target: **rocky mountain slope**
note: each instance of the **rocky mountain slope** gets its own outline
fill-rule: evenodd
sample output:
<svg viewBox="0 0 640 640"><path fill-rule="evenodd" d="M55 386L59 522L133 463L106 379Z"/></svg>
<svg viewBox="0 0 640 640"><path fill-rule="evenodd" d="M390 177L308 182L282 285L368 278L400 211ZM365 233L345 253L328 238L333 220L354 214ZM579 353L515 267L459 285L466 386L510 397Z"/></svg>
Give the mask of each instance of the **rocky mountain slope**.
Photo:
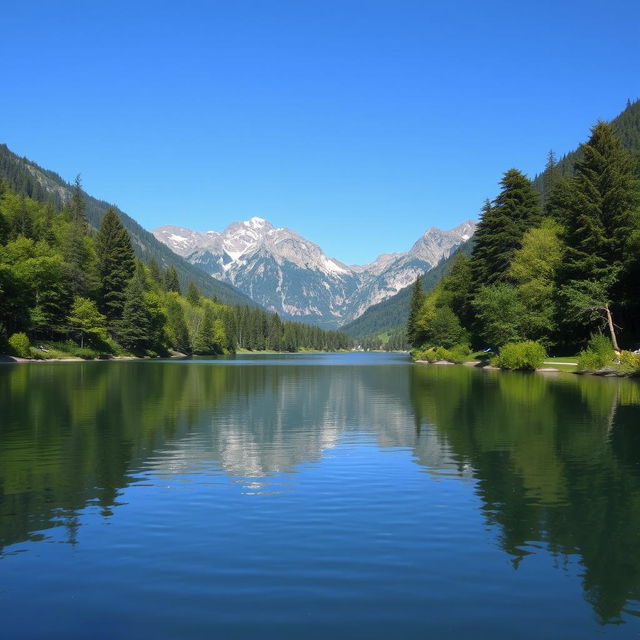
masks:
<svg viewBox="0 0 640 640"><path fill-rule="evenodd" d="M176 253L217 279L235 286L256 302L289 318L310 322L326 327L341 326L359 317L367 308L394 295L414 281L417 276L430 270L462 243L469 239L475 230L475 223L468 221L449 231L432 228L425 232L407 252L381 255L373 263L362 266L349 266L325 255L319 246L286 228L277 228L262 218L254 217L247 221L234 223L221 232L216 231L198 232L172 225L156 228L152 234Z"/></svg>

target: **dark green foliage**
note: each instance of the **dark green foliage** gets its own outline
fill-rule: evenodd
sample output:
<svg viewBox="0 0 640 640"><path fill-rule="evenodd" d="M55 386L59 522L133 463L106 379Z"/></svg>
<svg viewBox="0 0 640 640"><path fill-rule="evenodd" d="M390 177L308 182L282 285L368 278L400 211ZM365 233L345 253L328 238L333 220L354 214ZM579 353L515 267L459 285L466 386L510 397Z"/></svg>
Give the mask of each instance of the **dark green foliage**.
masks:
<svg viewBox="0 0 640 640"><path fill-rule="evenodd" d="M67 227L63 240L63 253L65 260L69 266L69 285L73 296L87 296L91 295L95 284L92 271L91 256L86 234L86 224L74 220Z"/></svg>
<svg viewBox="0 0 640 640"><path fill-rule="evenodd" d="M9 239L10 230L10 226L8 221L5 215L0 210L0 245L6 244Z"/></svg>
<svg viewBox="0 0 640 640"><path fill-rule="evenodd" d="M411 346L416 347L422 344L422 338L418 324L418 320L420 316L425 297L420 277L417 277L412 289L406 333L408 341Z"/></svg>
<svg viewBox="0 0 640 640"><path fill-rule="evenodd" d="M556 157L554 152L551 149L548 154L547 161L542 177L542 183L541 200L544 208L555 186L561 178L561 174L558 166Z"/></svg>
<svg viewBox="0 0 640 640"><path fill-rule="evenodd" d="M611 125L601 122L593 127L590 141L582 146L581 160L576 163L574 179L564 183L563 203L556 197L554 214L564 226L564 239L567 246L563 274L565 280L607 277L613 270L620 269L627 260L626 252L629 241L637 227L637 214L640 203L640 188L631 156L624 150Z"/></svg>
<svg viewBox="0 0 640 640"><path fill-rule="evenodd" d="M457 252L453 258L449 273L443 277L440 287L440 298L444 304L447 304L458 318L465 322L470 322L469 303L473 295L471 275L471 262L469 257L463 252Z"/></svg>
<svg viewBox="0 0 640 640"><path fill-rule="evenodd" d="M163 278L163 285L165 290L169 292L174 292L180 294L181 290L177 272L175 267L171 266L165 270Z"/></svg>
<svg viewBox="0 0 640 640"><path fill-rule="evenodd" d="M114 328L122 316L125 302L126 289L135 269L135 259L128 232L121 223L117 214L113 208L109 208L103 217L100 228L95 238L95 245L97 257L98 273L100 280L99 298L101 310L107 317L109 327Z"/></svg>
<svg viewBox="0 0 640 640"><path fill-rule="evenodd" d="M186 297L190 304L195 305L200 304L200 299L201 295L199 290L196 285L192 282L190 282L187 290Z"/></svg>
<svg viewBox="0 0 640 640"><path fill-rule="evenodd" d="M81 184L80 175L79 173L75 179L70 200L67 205L68 210L71 222L82 227L86 227L88 223L86 211L86 203Z"/></svg>
<svg viewBox="0 0 640 640"><path fill-rule="evenodd" d="M222 354L227 349L226 336L222 319L216 319L212 305L206 305L204 309L203 317L194 339L193 346L194 353L203 354Z"/></svg>
<svg viewBox="0 0 640 640"><path fill-rule="evenodd" d="M158 263L155 257L152 257L148 264L150 271L150 276L153 282L158 285L162 285L163 280L162 279L162 272Z"/></svg>
<svg viewBox="0 0 640 640"><path fill-rule="evenodd" d="M167 328L169 335L172 347L181 353L188 354L192 351L189 334L182 309L176 297L171 297L167 305Z"/></svg>
<svg viewBox="0 0 640 640"><path fill-rule="evenodd" d="M10 266L6 265L0 264L0 333L7 335L27 328L29 320L28 291L26 285Z"/></svg>
<svg viewBox="0 0 640 640"><path fill-rule="evenodd" d="M293 352L306 349L310 350L329 351L348 349L352 347L352 340L346 335L338 331L327 331L316 326L288 321L283 323L277 314L270 314L258 307L235 307L232 312L232 316L227 323L227 329L230 333L230 338L237 347L250 350L260 350L269 349Z"/></svg>
<svg viewBox="0 0 640 640"><path fill-rule="evenodd" d="M502 190L492 203L485 203L480 221L476 230L471 261L471 269L474 285L489 284L503 279L515 251L519 248L524 233L541 221L542 213L540 208L539 197L530 181L522 173L515 169L511 169L505 173L501 183Z"/></svg>
<svg viewBox="0 0 640 640"><path fill-rule="evenodd" d="M15 200L15 205L12 209L10 214L12 219L11 230L12 231L11 236L14 238L21 236L31 239L34 239L35 235L34 224L32 214L27 205L27 203L24 197L21 197Z"/></svg>
<svg viewBox="0 0 640 640"><path fill-rule="evenodd" d="M125 294L125 300L122 318L117 327L117 336L119 341L125 348L138 355L142 355L153 346L152 318L144 299L145 289L145 283L142 270L137 268L134 276L127 287Z"/></svg>

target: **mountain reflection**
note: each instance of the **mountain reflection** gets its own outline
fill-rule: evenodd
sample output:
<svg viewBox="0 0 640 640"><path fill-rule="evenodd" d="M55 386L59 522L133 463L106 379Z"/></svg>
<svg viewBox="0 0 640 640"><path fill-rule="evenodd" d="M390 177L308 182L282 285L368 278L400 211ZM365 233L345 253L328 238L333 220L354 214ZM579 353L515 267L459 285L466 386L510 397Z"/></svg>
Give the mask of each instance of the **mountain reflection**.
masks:
<svg viewBox="0 0 640 640"><path fill-rule="evenodd" d="M629 601L640 600L640 387L635 381L487 373L460 367L388 366L244 366L199 362L144 362L92 363L0 367L0 546L36 539L53 526L66 525L68 542L75 542L80 511L97 504L105 517L113 511L124 489L148 474L226 475L256 492L270 477L319 460L327 451L349 438L373 438L379 447L407 449L417 464L429 473L473 477L487 523L499 530L499 544L517 567L541 542L557 557L579 557L586 596L602 621L614 621Z"/></svg>

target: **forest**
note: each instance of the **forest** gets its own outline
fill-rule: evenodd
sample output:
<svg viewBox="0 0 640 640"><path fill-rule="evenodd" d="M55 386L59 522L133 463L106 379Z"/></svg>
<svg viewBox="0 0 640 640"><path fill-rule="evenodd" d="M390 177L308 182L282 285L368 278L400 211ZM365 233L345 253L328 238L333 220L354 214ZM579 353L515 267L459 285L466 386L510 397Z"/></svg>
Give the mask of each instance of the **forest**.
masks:
<svg viewBox="0 0 640 640"><path fill-rule="evenodd" d="M153 255L147 264L136 258L130 235L114 207L106 210L96 231L88 222L85 196L78 177L65 204L49 197L42 202L17 192L5 180L0 182L0 353L28 358L79 357L87 358L124 355L147 356L165 356L173 352L184 354L228 354L240 349L284 351L345 349L351 347L351 339L338 331L325 331L313 326L283 321L276 315L254 306L221 304L215 296L206 298L192 280L183 290L175 265L161 267Z"/></svg>
<svg viewBox="0 0 640 640"><path fill-rule="evenodd" d="M507 368L533 368L527 360L539 363L547 353L566 354L581 353L586 369L597 369L609 364L624 351L624 357L636 363L631 352L640 346L640 169L639 157L626 149L615 126L600 121L592 128L589 140L574 154L558 163L551 152L544 172L536 185L517 169L509 169L502 177L500 194L484 205L470 256L458 251L449 272L430 293L425 294L419 281L413 288L407 333L411 346L424 352L438 347L463 353L471 347L508 353L525 364Z"/></svg>

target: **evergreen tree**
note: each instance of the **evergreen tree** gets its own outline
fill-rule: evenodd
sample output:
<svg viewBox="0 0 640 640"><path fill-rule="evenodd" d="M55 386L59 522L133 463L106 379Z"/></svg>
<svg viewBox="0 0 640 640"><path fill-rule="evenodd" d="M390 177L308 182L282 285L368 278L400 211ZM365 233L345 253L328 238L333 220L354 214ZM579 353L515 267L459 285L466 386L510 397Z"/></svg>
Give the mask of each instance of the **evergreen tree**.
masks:
<svg viewBox="0 0 640 640"><path fill-rule="evenodd" d="M271 316L268 323L268 335L266 347L270 350L276 351L280 351L282 347L282 338L283 328L281 320L277 313Z"/></svg>
<svg viewBox="0 0 640 640"><path fill-rule="evenodd" d="M24 197L14 198L14 206L12 207L13 237L21 236L35 240L34 220L31 212Z"/></svg>
<svg viewBox="0 0 640 640"><path fill-rule="evenodd" d="M539 203L539 197L530 181L522 173L515 169L510 169L505 173L501 183L502 190L492 203L485 203L482 216L475 233L471 264L472 281L476 287L502 280L514 253L519 247L523 236L526 231L540 222L542 215Z"/></svg>
<svg viewBox="0 0 640 640"><path fill-rule="evenodd" d="M164 275L164 287L167 292L174 292L180 294L181 292L177 271L174 266L170 266L165 270Z"/></svg>
<svg viewBox="0 0 640 640"><path fill-rule="evenodd" d="M425 300L425 295L422 286L421 278L418 276L413 286L408 320L406 333L409 344L414 347L420 346L420 333L418 327L418 322L423 304Z"/></svg>
<svg viewBox="0 0 640 640"><path fill-rule="evenodd" d="M203 354L214 352L214 326L215 318L213 310L210 305L206 305L204 309L202 320L195 334L193 345L193 352Z"/></svg>
<svg viewBox="0 0 640 640"><path fill-rule="evenodd" d="M9 239L10 230L10 226L8 221L5 215L0 210L0 245L3 245L7 243Z"/></svg>
<svg viewBox="0 0 640 640"><path fill-rule="evenodd" d="M152 257L148 264L150 272L150 276L153 282L157 285L162 285L162 273L158 262L155 257Z"/></svg>
<svg viewBox="0 0 640 640"><path fill-rule="evenodd" d="M564 281L575 280L609 278L610 274L625 267L629 257L627 252L630 240L638 229L638 209L640 205L640 186L636 177L632 158L622 147L611 125L600 122L593 127L590 140L581 147L581 159L575 164L575 178L564 184L560 193L555 194L556 214L564 226L564 240L567 246L566 258L563 273Z"/></svg>
<svg viewBox="0 0 640 640"><path fill-rule="evenodd" d="M145 302L145 281L143 269L138 265L134 274L126 289L122 318L117 327L117 336L120 343L127 349L137 354L143 354L153 343L152 318Z"/></svg>
<svg viewBox="0 0 640 640"><path fill-rule="evenodd" d="M171 345L174 349L184 354L188 354L192 351L190 339L187 326L185 321L183 309L176 296L170 296L167 305L167 329L169 334Z"/></svg>
<svg viewBox="0 0 640 640"><path fill-rule="evenodd" d="M201 296L200 292L197 286L192 282L190 282L187 291L186 297L190 304L196 306L200 304L200 300Z"/></svg>
<svg viewBox="0 0 640 640"><path fill-rule="evenodd" d="M440 286L440 297L443 303L449 306L458 318L465 324L470 323L469 305L473 294L471 276L471 267L470 258L462 252L458 252L455 256L449 272L442 280Z"/></svg>
<svg viewBox="0 0 640 640"><path fill-rule="evenodd" d="M550 150L548 154L547 161L542 177L542 204L545 206L554 188L560 177L560 172L555 154L553 150Z"/></svg>
<svg viewBox="0 0 640 640"><path fill-rule="evenodd" d="M98 264L100 309L107 317L109 327L113 330L122 316L128 283L133 276L135 268L135 258L128 233L113 208L109 208L103 217L100 228L95 238L95 245Z"/></svg>
<svg viewBox="0 0 640 640"><path fill-rule="evenodd" d="M75 179L72 190L72 194L68 204L68 208L71 222L83 228L87 228L86 204L81 185L80 173L78 174Z"/></svg>

